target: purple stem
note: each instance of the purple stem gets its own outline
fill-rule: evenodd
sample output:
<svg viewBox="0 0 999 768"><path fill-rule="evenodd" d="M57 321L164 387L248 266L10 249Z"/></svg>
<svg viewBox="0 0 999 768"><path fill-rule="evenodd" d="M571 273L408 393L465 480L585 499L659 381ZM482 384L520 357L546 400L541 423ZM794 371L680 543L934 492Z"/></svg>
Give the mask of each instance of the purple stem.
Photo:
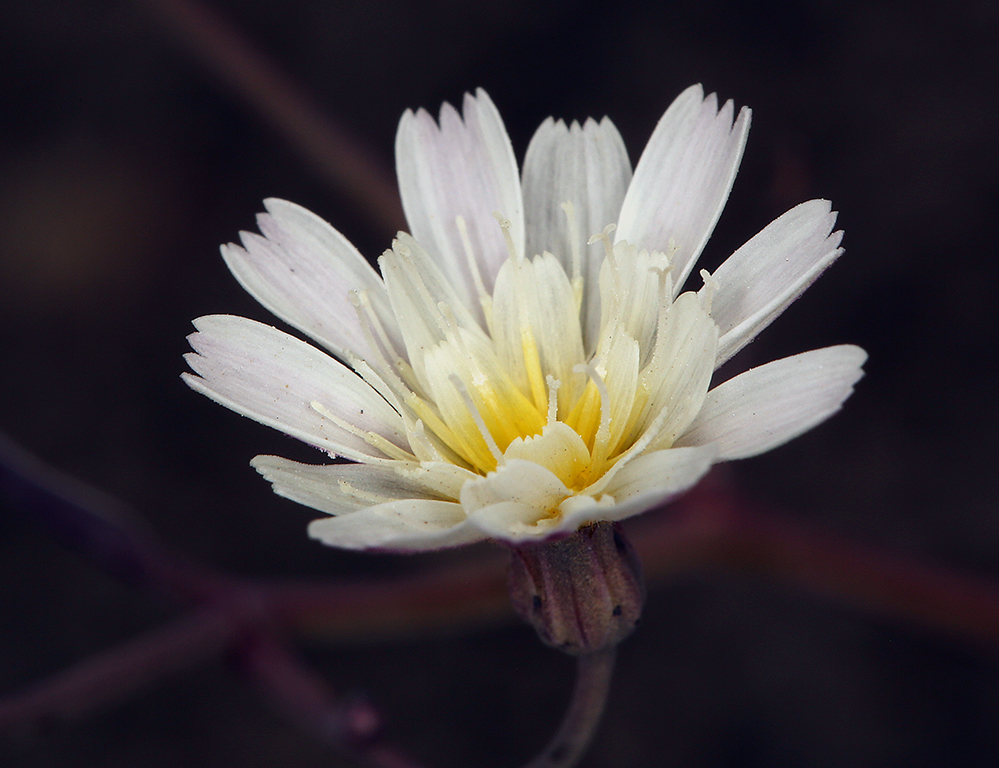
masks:
<svg viewBox="0 0 999 768"><path fill-rule="evenodd" d="M41 725L55 721L77 720L134 694L168 674L188 667L195 663L215 656L229 646L239 629L239 623L233 616L220 611L191 614L164 628L160 628L104 653L96 655L34 686L22 694L0 700L0 732L30 732Z"/></svg>
<svg viewBox="0 0 999 768"><path fill-rule="evenodd" d="M303 91L220 14L193 0L138 0L175 34L179 42L204 64L228 89L245 99L257 113L271 123L297 149L304 154L309 166L317 168L334 187L359 203L377 225L394 233L405 227L395 179L384 168L373 151L346 131L329 116L321 112Z"/></svg>
<svg viewBox="0 0 999 768"><path fill-rule="evenodd" d="M255 634L248 637L241 645L239 656L241 665L262 691L269 703L291 722L304 729L346 756L360 761L373 768L418 768L413 762L379 740L381 723L378 713L370 703L361 699L338 699L327 684L299 661L291 649L272 635Z"/></svg>
<svg viewBox="0 0 999 768"><path fill-rule="evenodd" d="M52 538L82 555L125 583L155 588L194 599L205 597L213 588L209 586L212 578L207 571L182 561L179 557L169 552L129 521L131 514L120 502L48 466L0 433L0 498L42 526Z"/></svg>

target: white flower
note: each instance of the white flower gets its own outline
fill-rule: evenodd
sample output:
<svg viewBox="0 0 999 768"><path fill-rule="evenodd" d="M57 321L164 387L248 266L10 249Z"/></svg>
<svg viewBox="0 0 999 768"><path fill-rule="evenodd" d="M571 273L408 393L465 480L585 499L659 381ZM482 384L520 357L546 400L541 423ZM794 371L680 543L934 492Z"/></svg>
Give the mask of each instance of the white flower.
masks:
<svg viewBox="0 0 999 768"><path fill-rule="evenodd" d="M521 179L501 118L484 91L465 98L463 116L445 103L438 124L424 110L402 116L396 143L399 184L411 235L402 232L380 259L380 277L342 235L310 211L274 198L257 220L262 234L242 233L243 246L225 245L221 252L238 281L267 308L345 362L270 326L233 315L197 319L186 383L219 403L352 463L313 466L261 455L252 462L279 494L331 515L310 524L310 535L332 546L406 551L427 550L492 538L518 544L568 534L592 522L623 519L661 504L692 486L717 461L752 456L782 444L836 413L860 376L866 353L854 346L831 347L772 362L708 389L714 371L779 315L842 252L828 201L806 201L780 217L729 257L698 291L680 292L727 199L744 147L751 113L722 106L695 85L681 94L662 117L633 174L620 134L609 120L578 125L545 120L529 144Z"/></svg>

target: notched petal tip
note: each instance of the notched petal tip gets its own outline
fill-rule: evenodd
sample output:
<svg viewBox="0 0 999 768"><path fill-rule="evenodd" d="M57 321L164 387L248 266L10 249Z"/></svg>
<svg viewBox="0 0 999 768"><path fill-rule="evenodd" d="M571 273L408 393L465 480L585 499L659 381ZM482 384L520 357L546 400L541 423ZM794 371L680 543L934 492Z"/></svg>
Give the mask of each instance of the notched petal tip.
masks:
<svg viewBox="0 0 999 768"><path fill-rule="evenodd" d="M491 214L498 210L511 221L510 236L518 252L522 252L524 243L523 200L515 156L500 115L484 90L475 95L465 94L462 116L450 103L442 106L438 123L427 112L418 112L415 117L401 119L396 138L396 165L402 203L411 232L451 278L456 292L467 309L482 318L477 276L488 290L507 252L503 234ZM458 226L459 217L465 224Z"/></svg>
<svg viewBox="0 0 999 768"><path fill-rule="evenodd" d="M714 273L722 286L713 303L712 313L722 331L717 362L718 367L733 356L771 323L817 279L844 252L840 245L843 234L841 230L833 231L838 215L828 200L815 199L799 204L778 217L731 255Z"/></svg>
<svg viewBox="0 0 999 768"><path fill-rule="evenodd" d="M733 124L734 105L730 100L719 110L715 93L704 97L702 88L698 85L687 89L677 97L660 119L636 167L634 177L622 204L616 239L640 243L646 248L672 253L675 290L679 290L703 249L724 207L740 164L747 137L751 111L743 107Z"/></svg>

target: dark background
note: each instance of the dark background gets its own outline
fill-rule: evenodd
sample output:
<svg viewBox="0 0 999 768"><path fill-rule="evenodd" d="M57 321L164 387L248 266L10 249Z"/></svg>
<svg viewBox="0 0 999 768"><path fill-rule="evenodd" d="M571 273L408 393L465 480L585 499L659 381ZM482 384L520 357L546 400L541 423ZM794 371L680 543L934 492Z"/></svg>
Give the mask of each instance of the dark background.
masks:
<svg viewBox="0 0 999 768"><path fill-rule="evenodd" d="M743 492L805 523L986 577L999 578L999 525L995 387L999 92L999 5L989 1L939 4L709 0L684 6L586 2L216 1L218 9L389 167L395 127L403 109L459 101L463 92L483 85L502 112L519 158L542 119L611 115L636 160L656 121L676 94L695 81L755 110L749 144L728 207L703 257L709 269L786 208L809 197L829 197L840 212L847 254L742 356L744 366L833 343L854 342L870 351L867 375L841 415L791 445L729 468ZM258 452L318 459L293 442L191 393L179 379L191 318L218 311L270 321L228 274L216 248L249 227L265 196L285 196L322 214L372 257L387 247L392 233L323 179L297 149L180 47L154 15L137 4L13 0L0 29L0 428L47 461L123 499L170 545L215 567L241 575L294 577L405 573L426 568L435 559L356 555L322 548L303 533L312 513L274 497L246 463ZM999 659L992 649L751 576L705 572L653 584L642 629L623 645L609 709L585 766L797 767L980 766L999 764ZM543 744L557 721L570 686L572 663L540 645L527 629L512 623L458 634L345 647L301 646L338 690L364 691L385 711L390 738L430 766L515 766ZM221 662L186 671L87 720L0 745L0 763L25 766L336 766L325 747L276 716ZM0 527L0 692L11 692L174 617L177 608L118 583L50 540L35 525L3 510Z"/></svg>

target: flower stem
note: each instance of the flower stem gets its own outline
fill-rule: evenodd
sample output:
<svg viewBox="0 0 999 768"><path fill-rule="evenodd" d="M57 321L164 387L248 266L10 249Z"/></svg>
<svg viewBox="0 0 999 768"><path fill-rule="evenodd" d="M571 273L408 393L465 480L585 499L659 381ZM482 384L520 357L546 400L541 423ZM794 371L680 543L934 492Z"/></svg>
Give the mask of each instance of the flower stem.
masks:
<svg viewBox="0 0 999 768"><path fill-rule="evenodd" d="M523 767L525 768L570 768L578 763L594 734L605 706L612 678L617 646L612 645L601 650L577 656L577 677L570 704L555 735L543 751Z"/></svg>

